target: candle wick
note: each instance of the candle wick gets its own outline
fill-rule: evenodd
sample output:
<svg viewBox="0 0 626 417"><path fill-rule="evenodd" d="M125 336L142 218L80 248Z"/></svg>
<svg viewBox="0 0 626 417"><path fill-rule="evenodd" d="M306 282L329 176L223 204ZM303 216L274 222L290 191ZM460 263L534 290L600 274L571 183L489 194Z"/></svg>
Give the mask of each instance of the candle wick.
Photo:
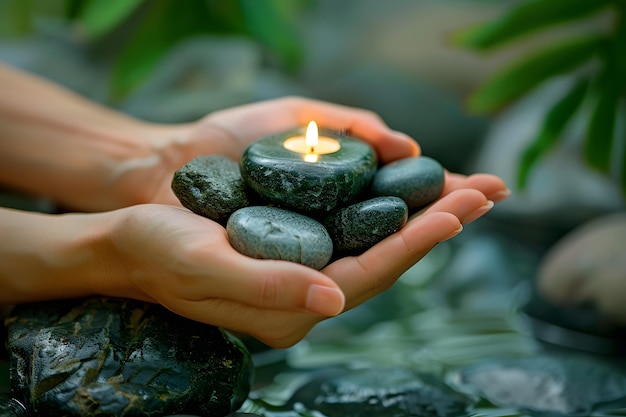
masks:
<svg viewBox="0 0 626 417"><path fill-rule="evenodd" d="M310 153L315 153L314 146L310 146Z"/></svg>

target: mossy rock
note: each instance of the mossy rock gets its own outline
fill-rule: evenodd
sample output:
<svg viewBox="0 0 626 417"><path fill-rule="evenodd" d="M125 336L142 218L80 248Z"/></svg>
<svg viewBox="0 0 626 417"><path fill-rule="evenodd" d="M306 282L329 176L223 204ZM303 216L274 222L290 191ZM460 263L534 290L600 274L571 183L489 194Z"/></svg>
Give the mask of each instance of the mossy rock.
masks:
<svg viewBox="0 0 626 417"><path fill-rule="evenodd" d="M45 416L159 416L171 414L190 414L224 416L239 408L249 392L253 369L249 353L239 341L219 328L189 320L170 312L159 305L123 299L91 298L90 299L29 304L17 307L7 321L12 397L24 405L30 415Z"/></svg>
<svg viewBox="0 0 626 417"><path fill-rule="evenodd" d="M253 198L247 188L241 176L237 163L219 155L200 155L190 161L174 173L171 185L172 190L183 206L195 213L220 223L224 224L232 213L241 208L250 205Z"/></svg>

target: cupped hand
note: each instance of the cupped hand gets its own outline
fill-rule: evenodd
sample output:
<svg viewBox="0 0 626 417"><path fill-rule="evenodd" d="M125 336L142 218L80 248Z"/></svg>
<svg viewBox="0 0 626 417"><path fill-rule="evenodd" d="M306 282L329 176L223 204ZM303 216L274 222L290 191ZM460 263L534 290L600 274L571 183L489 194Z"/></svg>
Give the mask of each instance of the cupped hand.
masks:
<svg viewBox="0 0 626 417"><path fill-rule="evenodd" d="M375 112L299 97L287 97L233 108L212 113L198 123L196 134L199 140L214 135L217 128L227 137L219 141L219 149L214 149L214 153L225 155L237 160L245 148L252 142L264 136L307 125L313 119L320 127L346 132L371 144L375 149L382 162L386 163L404 157L417 155L420 150L416 142L403 133L391 130Z"/></svg>
<svg viewBox="0 0 626 417"><path fill-rule="evenodd" d="M420 151L418 144L412 139L403 133L392 130L374 112L300 97L287 97L240 106L215 112L194 123L172 127L165 129L170 145L164 148L160 145L154 147L162 149L164 163L158 165L162 172L150 178L162 182L147 202L180 205L170 188L170 181L175 171L188 161L201 154L217 154L226 156L237 161L248 145L261 137L305 126L313 119L320 127L335 130L344 131L369 143L374 147L381 162L386 163L401 158L418 155Z"/></svg>
<svg viewBox="0 0 626 417"><path fill-rule="evenodd" d="M337 260L320 271L286 261L252 259L240 254L231 247L225 229L218 224L181 208L161 205L143 205L121 210L122 218L112 236L118 263L126 266L125 276L130 277L132 286L127 292L135 298L158 303L185 317L248 334L273 347L287 347L301 340L316 323L354 307L388 288L409 268L421 259L438 243L453 237L461 231L463 225L488 212L495 201L505 198L508 192L500 178L484 174L467 177L447 173L443 196L411 219L405 227L360 255Z"/></svg>

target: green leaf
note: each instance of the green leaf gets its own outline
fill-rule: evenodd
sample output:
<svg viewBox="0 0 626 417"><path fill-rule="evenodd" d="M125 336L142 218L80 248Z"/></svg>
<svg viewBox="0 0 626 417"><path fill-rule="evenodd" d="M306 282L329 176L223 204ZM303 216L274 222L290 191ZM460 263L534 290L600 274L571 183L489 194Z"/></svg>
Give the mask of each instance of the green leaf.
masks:
<svg viewBox="0 0 626 417"><path fill-rule="evenodd" d="M613 145L620 100L620 94L623 94L626 83L623 75L626 70L626 61L624 57L624 42L626 42L626 24L624 20L625 16L620 16L612 38L605 46L602 52L603 66L595 88L596 100L588 127L583 150L587 163L593 168L607 174L611 174ZM626 8L622 11L626 13Z"/></svg>
<svg viewBox="0 0 626 417"><path fill-rule="evenodd" d="M622 0L619 5L621 14L621 18L617 29L613 47L613 58L615 61L615 70L617 74L623 74L618 79L622 102L617 105L624 104L624 99L626 95L626 79L623 75L626 71L626 54L623 53L623 50L626 45L626 1ZM622 152L621 165L619 173L620 183L623 195L626 196L626 133L623 127L621 134L621 146ZM623 119L626 119L626 114L623 113L619 113Z"/></svg>
<svg viewBox="0 0 626 417"><path fill-rule="evenodd" d="M541 157L547 153L559 140L564 129L573 115L577 110L585 97L588 86L588 80L582 80L575 85L571 90L553 106L547 114L544 120L541 128L533 143L527 147L522 156L518 170L518 177L517 181L519 189L524 189L531 170Z"/></svg>
<svg viewBox="0 0 626 417"><path fill-rule="evenodd" d="M584 153L587 163L592 167L604 173L610 173L611 167L612 152L615 127L619 103L619 93L614 84L610 82L610 78L606 77L597 90L597 97L595 105L593 109L590 122L587 131L584 146Z"/></svg>
<svg viewBox="0 0 626 417"><path fill-rule="evenodd" d="M490 112L498 109L517 99L551 77L568 72L592 58L599 48L605 41L604 37L597 35L587 35L553 45L543 49L505 68L493 76L470 97L468 104L470 109L477 112Z"/></svg>
<svg viewBox="0 0 626 417"><path fill-rule="evenodd" d="M65 18L69 20L73 20L78 19L85 4L89 0L66 0L64 6L64 14Z"/></svg>
<svg viewBox="0 0 626 417"><path fill-rule="evenodd" d="M620 183L623 195L626 196L626 137L622 137L621 139L622 143L622 150L623 152L621 161L620 176Z"/></svg>
<svg viewBox="0 0 626 417"><path fill-rule="evenodd" d="M487 50L501 45L527 34L555 25L586 17L607 6L612 1L608 0L531 0L522 3L511 9L498 19L457 33L452 36L452 42L478 50Z"/></svg>
<svg viewBox="0 0 626 417"><path fill-rule="evenodd" d="M113 95L117 98L125 95L138 85L148 74L173 43L167 35L167 29L160 28L168 9L167 4L161 1L155 1L147 11L142 21L135 30L132 37L123 47L115 62L112 73L112 83Z"/></svg>
<svg viewBox="0 0 626 417"><path fill-rule="evenodd" d="M293 19L289 12L293 13L296 9L287 9L281 6L281 2L276 0L240 0L241 9L249 30L250 34L268 47L279 57L287 70L295 70L300 64L303 58L303 53L304 49L295 26L293 24Z"/></svg>
<svg viewBox="0 0 626 417"><path fill-rule="evenodd" d="M127 94L144 81L153 69L164 56L175 44L181 40L200 33L211 31L210 19L204 2L196 1L179 2L175 0L152 0L146 4L145 15L133 32L131 37L123 47L115 63L112 76L112 85L115 98L119 98Z"/></svg>
<svg viewBox="0 0 626 417"><path fill-rule="evenodd" d="M94 39L98 39L105 35L118 26L135 10L142 4L144 0L91 0L86 3L82 9L78 19L90 37Z"/></svg>
<svg viewBox="0 0 626 417"><path fill-rule="evenodd" d="M32 33L32 25L34 5L32 0L14 0L10 2L10 15L11 19L8 21L12 24L13 34L24 35Z"/></svg>

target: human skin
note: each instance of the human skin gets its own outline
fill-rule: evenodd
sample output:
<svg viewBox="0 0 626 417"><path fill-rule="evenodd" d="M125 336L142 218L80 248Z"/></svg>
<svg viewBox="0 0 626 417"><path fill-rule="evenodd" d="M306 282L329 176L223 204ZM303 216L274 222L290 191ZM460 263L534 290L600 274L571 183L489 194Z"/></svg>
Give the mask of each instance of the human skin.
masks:
<svg viewBox="0 0 626 417"><path fill-rule="evenodd" d="M317 322L352 308L390 287L400 276L439 243L458 234L464 225L487 213L494 203L510 194L502 180L490 174L460 175L447 172L442 197L412 218L404 228L360 255L339 259L318 271L296 263L248 258L232 249L223 226L183 209L170 188L172 173L197 155L215 153L237 160L247 145L259 137L304 125L312 119L324 128L346 130L373 145L382 163L420 154L419 145L405 134L391 130L377 115L368 111L297 97L282 98L214 112L193 123L168 125L143 122L89 101L61 87L2 64L0 69L0 185L51 199L67 213L55 215L0 208L0 305L98 295L130 298L157 303L185 317L251 335L272 347L287 347L301 340Z"/></svg>

